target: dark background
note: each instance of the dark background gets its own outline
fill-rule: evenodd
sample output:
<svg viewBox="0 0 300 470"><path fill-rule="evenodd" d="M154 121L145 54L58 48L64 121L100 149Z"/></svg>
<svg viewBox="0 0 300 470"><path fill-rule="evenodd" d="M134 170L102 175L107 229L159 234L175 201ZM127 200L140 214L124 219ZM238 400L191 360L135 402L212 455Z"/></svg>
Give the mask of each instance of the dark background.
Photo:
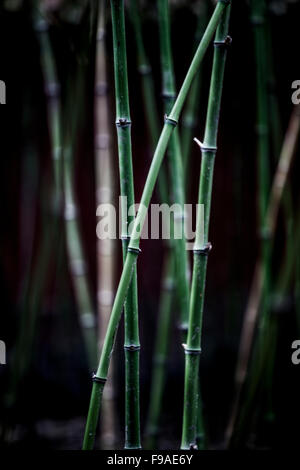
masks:
<svg viewBox="0 0 300 470"><path fill-rule="evenodd" d="M248 1L233 1L230 33L233 40L227 59L217 158L215 168L210 233L213 250L209 260L201 362L204 410L211 447L218 447L222 440L233 392L233 376L241 323L258 251L256 220L255 99L255 69ZM24 247L24 237L35 237L34 251L38 251L41 220L36 231L32 229L32 213L40 214L43 209L39 193L51 180L50 145L38 45L27 8L22 12L0 12L0 79L6 82L8 103L0 108L1 157L0 161L2 217L1 244L1 308L0 337L7 345L7 365L0 368L0 394L3 398L10 371L10 360L18 328L19 306L18 294L24 271L24 256L30 256ZM86 415L91 385L64 248L64 261L57 276L51 266L39 322L32 365L21 389L16 407L10 411L10 420L18 425L14 445L34 446L37 442L43 446L53 448L79 447L82 433L82 417ZM299 443L299 376L300 368L291 364L291 342L299 337L292 302L279 318L280 332L276 358L274 393L276 419L272 429L261 429L257 445L275 448L279 446L292 447ZM94 57L92 49L88 58L84 127L80 133L77 154L76 177L81 223L93 292L96 296L96 216L93 139L93 89ZM162 254L162 244L158 241L142 241L138 267L141 350L141 389L142 425L145 419L150 385L151 360L159 296ZM270 11L276 82L283 132L286 128L291 110L291 82L300 78L298 46L300 9L299 2L272 2L286 7L281 15ZM135 43L131 25L127 22L127 43L133 148L133 159L136 200L140 197L151 159L149 139L145 126L139 75L136 70ZM163 406L161 447L179 448L182 415L183 357L174 309L174 317L166 394ZM80 25L70 24L61 19L50 27L51 38L56 55L63 97L70 84L87 19L84 15ZM191 59L196 21L191 2L172 3L172 37L177 86L181 84ZM159 47L155 4L147 2L143 11L144 37L155 79L157 100L161 110ZM34 149L37 165L36 196L29 208L24 208L20 199L21 170L27 149ZM120 326L117 343L115 388L120 430L123 426L123 401L124 389L122 341L124 335ZM211 46L201 71L204 82L199 109L199 120L194 135L203 138L213 46ZM107 38L112 132L114 136L114 105L113 66L110 17L108 11ZM192 147L189 202L196 202L200 159L199 151L196 145ZM296 157L289 180L297 212L299 163ZM283 255L284 239L280 225L274 267L274 277L278 274L279 262ZM56 422L57 432L53 435L45 431L45 420ZM115 152L115 195L118 196L117 152ZM24 209L28 212L27 224L23 225L21 214ZM278 156L272 155L273 170ZM53 245L53 258L59 255ZM1 414L6 416L2 399ZM73 431L66 432L68 422ZM119 445L123 445L122 430Z"/></svg>

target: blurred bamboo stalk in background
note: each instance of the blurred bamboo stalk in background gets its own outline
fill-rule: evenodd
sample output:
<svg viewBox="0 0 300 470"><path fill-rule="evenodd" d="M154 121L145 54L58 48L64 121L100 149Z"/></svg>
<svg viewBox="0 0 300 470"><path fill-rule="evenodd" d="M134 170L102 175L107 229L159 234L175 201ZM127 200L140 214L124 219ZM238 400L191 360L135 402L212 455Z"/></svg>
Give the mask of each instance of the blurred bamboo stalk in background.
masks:
<svg viewBox="0 0 300 470"><path fill-rule="evenodd" d="M41 310L49 266L52 256L51 247L56 246L60 241L60 233L62 194L62 171L60 122L59 87L56 77L56 66L52 51L48 33L48 25L36 9L33 16L34 26L39 40L45 93L47 98L47 114L50 138L53 169L53 178L50 193L50 206L48 202L49 194L43 186L42 193L41 207L43 212L42 217L41 241L39 247L39 254L36 258L32 250L30 265L28 272L28 279L25 284L24 298L13 360L13 366L10 383L8 388L7 403L8 407L12 406L17 398L17 389L29 369L32 358L34 343L34 338L37 330L38 316Z"/></svg>
<svg viewBox="0 0 300 470"><path fill-rule="evenodd" d="M84 101L85 68L82 63L77 63L77 75L74 79L72 84L68 87L68 93L66 98L66 102L63 129L63 171L65 200L64 213L68 260L74 293L79 315L79 319L85 347L89 369L93 371L97 362L98 353L97 342L97 322L94 303L91 293L90 281L88 275L88 265L84 251L83 242L83 238L80 225L79 212L77 197L75 190L75 160L77 145L77 139L78 131L81 125L81 112ZM74 96L78 97L75 109L74 107Z"/></svg>
<svg viewBox="0 0 300 470"><path fill-rule="evenodd" d="M171 137L167 151L167 156L169 168L171 192L170 202L176 205L176 209L174 213L173 240L175 260L175 274L176 296L180 305L180 328L185 338L188 322L189 288L188 281L188 264L186 246L186 241L184 235L185 218L184 209L184 204L185 200L181 149L180 144L178 129L175 129ZM175 103L176 93L175 79L171 46L171 37L169 11L169 5L168 0L158 0L157 4L158 10L160 47L162 86L162 95L164 103L164 111L167 117ZM175 233L181 234L179 238L175 238Z"/></svg>
<svg viewBox="0 0 300 470"><path fill-rule="evenodd" d="M201 70L200 70L192 85L183 114L182 121L181 144L182 142L182 157L184 177L184 182L185 190L187 193L186 181L189 171L190 156L194 132L197 124L197 115L200 105L200 99L202 84ZM208 16L208 4L207 0L201 0L195 4L195 8L198 19L196 29L194 50L204 34Z"/></svg>
<svg viewBox="0 0 300 470"><path fill-rule="evenodd" d="M100 0L99 3L97 37L96 56L95 101L95 155L96 159L95 163L96 173L96 199L97 207L102 204L108 204L113 202L114 194L113 169L111 141L111 125L109 117L109 101L107 75L107 65L105 41L106 34L105 7L105 0ZM114 297L115 268L116 264L115 247L115 241L110 238L101 239L97 237L97 245L98 287L97 291L98 313L98 321L99 327L98 331L99 345L99 350L101 350L103 345L105 332L107 327ZM105 449L109 449L113 448L116 441L116 430L117 422L114 407L114 394L112 381L110 381L105 389L103 396L103 415L101 425L101 448ZM113 363L110 370L113 378Z"/></svg>
<svg viewBox="0 0 300 470"><path fill-rule="evenodd" d="M250 20L253 30L253 38L255 62L256 82L256 151L257 180L258 182L257 189L257 212L260 262L255 269L250 295L251 305L254 300L256 304L258 297L257 295L260 283L259 279L262 275L264 279L263 294L260 299L260 305L256 306L251 306L251 310L260 308L259 332L258 336L257 347L258 361L262 360L264 345L268 343L264 333L268 334L267 323L269 318L270 308L271 268L271 247L268 232L265 225L265 221L270 187L270 121L268 111L268 65L270 65L270 61L267 56L266 13L266 5L265 0L251 0L250 5ZM226 442L228 443L231 438L232 429L230 425L226 432Z"/></svg>
<svg viewBox="0 0 300 470"><path fill-rule="evenodd" d="M247 307L245 313L241 336L235 379L236 387L234 404L226 435L227 444L233 436L234 429L237 422L241 394L248 370L248 365L253 342L254 333L261 301L266 274L263 268L263 261L260 256L255 266L255 271ZM296 106L293 110L283 144L279 160L273 181L264 225L268 233L271 244L274 240L279 209L281 202L283 193L295 151L299 134L300 124L300 119ZM265 361L259 362L259 371L256 375L257 379L259 378ZM255 390L256 382L250 386Z"/></svg>

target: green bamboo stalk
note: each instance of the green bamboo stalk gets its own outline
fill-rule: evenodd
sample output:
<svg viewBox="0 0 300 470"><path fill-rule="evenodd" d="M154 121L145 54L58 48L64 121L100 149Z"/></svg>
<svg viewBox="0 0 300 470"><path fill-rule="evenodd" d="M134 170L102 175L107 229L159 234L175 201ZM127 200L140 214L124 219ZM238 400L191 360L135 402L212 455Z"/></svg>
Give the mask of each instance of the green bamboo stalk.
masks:
<svg viewBox="0 0 300 470"><path fill-rule="evenodd" d="M256 68L256 124L257 146L256 152L257 166L258 192L257 202L258 208L258 218L260 250L259 259L256 265L249 298L245 314L245 320L241 337L240 349L235 377L236 396L230 421L227 431L227 439L229 443L233 431L242 387L246 376L247 368L241 365L244 360L247 365L250 352L256 319L253 314L260 308L260 316L258 328L258 337L256 347L256 359L262 361L264 342L267 344L266 332L269 313L271 280L271 252L270 235L266 226L266 213L270 187L269 160L270 155L269 140L269 123L267 83L268 77L268 64L270 67L270 60L266 52L267 43L266 26L266 7L265 0L251 0L250 5L251 22L253 27L253 34ZM260 291L262 278L264 280L263 291ZM255 366L256 372L263 369Z"/></svg>
<svg viewBox="0 0 300 470"><path fill-rule="evenodd" d="M173 294L174 263L172 247L168 243L167 252L164 257L159 306L159 310L156 340L151 381L151 386L149 404L146 428L146 435L145 448L150 449L155 447L156 439L158 431L158 422L160 415L161 401L165 380L166 360L170 329L171 310ZM143 40L141 23L137 0L130 0L130 15L134 30L137 48L137 56L138 70L141 75L144 107L148 125L152 150L154 150L159 138L159 122L154 90L152 71L146 54ZM164 165L162 165L158 178L158 191L161 202L168 202L169 198L167 189L168 185Z"/></svg>
<svg viewBox="0 0 300 470"><path fill-rule="evenodd" d="M266 364L266 357L271 339L271 335L267 335L265 344L260 343L254 353L253 367L251 377L251 382L246 399L246 404L240 417L236 424L241 393L246 377L256 321L264 290L266 272L263 268L263 261L260 257L256 264L255 273L247 307L242 331L236 371L236 388L234 405L227 431L227 441L229 442L231 438L235 446L240 438L239 434L243 431L243 427L251 405L253 402L262 373ZM275 175L273 180L264 224L269 235L271 250L273 243L275 234L279 208L294 154L300 127L300 120L295 108L293 111L283 144ZM281 286L281 290L286 288L286 280ZM257 362L256 360L259 353Z"/></svg>
<svg viewBox="0 0 300 470"><path fill-rule="evenodd" d="M265 19L266 9L265 0L251 0L251 21L253 25L254 33L254 42L256 62L257 113L257 123L256 127L257 137L257 159L258 181L258 215L262 262L262 268L264 272L264 292L262 300L259 328L261 332L259 341L263 341L263 336L269 311L270 277L270 259L271 255L269 234L265 225L266 221L266 213L270 188L270 179L269 158L270 154L269 143L269 130L268 107L267 84L267 58L265 57L266 45L266 26Z"/></svg>
<svg viewBox="0 0 300 470"><path fill-rule="evenodd" d="M187 251L186 252L184 233L184 196L183 175L181 150L178 130L175 129L170 139L168 150L172 197L172 203L175 203L178 209L174 215L174 231L176 230L183 235L179 238L173 240L175 255L176 284L177 296L180 304L181 322L180 327L185 335L188 323L188 308L189 298ZM158 0L157 7L158 7L159 29L161 59L162 81L162 94L164 101L164 109L167 116L174 105L176 94L175 80L171 47L171 41L169 11L169 7L168 0Z"/></svg>
<svg viewBox="0 0 300 470"><path fill-rule="evenodd" d="M46 212L44 221L39 255L36 263L30 267L31 277L25 286L23 310L20 321L19 329L13 361L14 366L10 384L8 388L7 406L11 407L16 400L18 385L26 374L31 363L34 344L34 338L37 330L38 314L41 308L43 293L47 277L47 270L51 255L51 246L56 245L58 241L59 229L59 214L62 192L61 176L62 174L60 153L60 135L59 130L60 126L59 107L57 97L58 92L55 65L48 33L48 25L36 11L34 15L34 25L40 45L41 57L41 63L47 100L47 114L50 138L54 178L53 185L50 191L52 206L43 207L47 196L43 190L42 208ZM49 208L53 218L49 224Z"/></svg>
<svg viewBox="0 0 300 470"><path fill-rule="evenodd" d="M74 292L79 314L81 330L82 331L87 357L89 369L94 370L98 354L97 349L96 317L95 312L95 308L93 304L88 277L87 265L83 248L78 216L78 207L74 187L74 163L75 143L71 137L69 144L64 145L64 176L65 198L65 224L67 244L67 251L72 283L74 287Z"/></svg>
<svg viewBox="0 0 300 470"><path fill-rule="evenodd" d="M202 86L202 81L200 71L199 71L197 76L192 85L182 119L182 131L181 135L184 182L185 191L187 196L187 190L186 179L188 174L192 140L197 121L196 116L198 110ZM196 12L198 16L198 19L195 36L195 45L198 43L204 33L208 15L208 7L207 3L201 0L196 6ZM205 445L205 434L200 385L200 380L199 383L199 400L198 407L197 430L197 437L196 435L197 446L199 450L203 449Z"/></svg>
<svg viewBox="0 0 300 470"><path fill-rule="evenodd" d="M164 99L165 113L168 114L175 100L176 92L174 71L171 44L171 40L169 4L168 0L158 0L158 7L159 24L162 78L162 95ZM182 159L181 148L178 130L176 129L171 137L168 152L168 157L170 170L172 194L172 202L177 204L180 209L175 216L174 224L183 235L184 231L184 172L182 165ZM181 325L184 343L186 340L186 334L188 322L189 286L189 266L185 244L185 239L182 235L182 238L173 240L175 255L176 289L177 297L179 301L181 314ZM199 419L199 426L201 426L203 420L200 412ZM203 433L203 428L199 429L199 441ZM198 410L202 410L202 404L199 403ZM195 80L192 87L200 81ZM157 427L157 423L151 423L153 425Z"/></svg>
<svg viewBox="0 0 300 470"><path fill-rule="evenodd" d="M80 325L87 357L88 366L91 372L95 369L99 354L97 344L97 318L88 273L88 266L83 244L83 236L81 231L79 215L79 209L75 187L75 168L76 162L77 136L82 124L82 111L84 103L84 94L86 75L86 68L83 61L78 61L76 70L77 74L75 78L71 82L68 88L62 126L63 126L63 171L64 193L65 197L64 204L64 215L68 262L70 271L72 284L79 315ZM89 31L85 33L83 44L83 49L90 46L90 36L94 36L96 26L94 16L92 23L89 27ZM74 106L74 96L78 96L76 106ZM91 8L91 17L95 11Z"/></svg>
<svg viewBox="0 0 300 470"><path fill-rule="evenodd" d="M138 0L130 0L129 7L130 16L134 31L137 50L137 58L138 72L140 73L142 81L142 85L143 101L145 110L145 114L147 117L147 125L149 129L149 133L151 142L151 149L154 151L159 138L159 120L155 96L152 69L146 54L143 38L141 21L140 16L141 14L138 7ZM167 182L167 178L163 164L158 177L158 189L160 200L164 202L168 201Z"/></svg>
<svg viewBox="0 0 300 470"><path fill-rule="evenodd" d="M135 266L139 252L139 244L141 233L160 168L170 137L178 120L192 82L204 56L222 15L224 9L228 3L219 0L214 12L196 52L172 110L168 117L166 117L164 126L159 139L145 184L138 212L134 220L132 231L127 254L113 306L107 331L105 340L101 354L98 368L93 380L93 385L83 444L83 449L92 449L93 447L100 409L103 390L107 377L116 331L121 315L128 288L131 280L133 270Z"/></svg>
<svg viewBox="0 0 300 470"><path fill-rule="evenodd" d="M131 124L129 104L126 47L124 9L124 0L111 0L111 8L113 32L114 65L115 79L116 111L116 123L118 138L118 143L121 196L126 197L128 207L134 206L134 191L131 140ZM138 318L137 283L136 267L134 267L130 286L127 293L124 312L125 320L125 342L124 346L125 354L125 449L141 449L140 434L139 380L139 362L140 348ZM129 239L128 224L132 223L134 216L132 215L127 217L127 213L122 212L122 232L123 262L125 263Z"/></svg>
<svg viewBox="0 0 300 470"><path fill-rule="evenodd" d="M162 406L163 396L166 378L166 365L167 361L170 335L172 301L174 298L174 257L171 249L164 258L163 275L163 284L161 288L158 320L153 360L153 369L151 379L150 397L146 428L146 434L145 449L155 449L156 443L159 430L159 424Z"/></svg>
<svg viewBox="0 0 300 470"><path fill-rule="evenodd" d="M194 248L194 258L188 332L187 343L184 347L186 356L185 367L185 379L184 402L182 436L181 449L190 449L197 448L196 443L197 410L198 402L198 389L199 357L201 350L201 336L205 286L207 265L207 256L212 246L208 241L214 163L216 151L218 127L224 74L227 51L227 47L231 40L228 35L230 12L231 7L229 5L223 14L216 33L213 65L204 140L203 144L198 141L202 153L201 172L199 186L199 205L204 208L204 227L202 227L202 218L199 211L197 215L196 236Z"/></svg>
<svg viewBox="0 0 300 470"><path fill-rule="evenodd" d="M182 130L181 134L182 150L182 156L184 176L184 182L186 187L186 181L189 165L189 160L194 131L196 127L196 117L199 106L200 97L202 85L202 80L199 72L197 79L193 82L182 118ZM195 46L198 44L205 30L208 14L208 6L206 1L201 0L197 5L197 9L198 21L195 36Z"/></svg>
<svg viewBox="0 0 300 470"><path fill-rule="evenodd" d="M111 145L110 112L107 77L107 62L105 44L106 30L105 11L106 13L105 0L100 0L99 5L97 35L96 58L95 89L95 157L96 179L96 195L97 207L101 204L112 203L114 195L112 151ZM99 345L100 351L102 347L112 305L114 293L115 267L116 262L115 249L114 250L116 241L109 238L103 239L97 238L97 260L98 276L97 283L98 319L99 327L98 331ZM117 420L115 414L113 384L108 383L103 396L103 407L101 431L101 448L105 449L109 449L113 448L116 441L115 433Z"/></svg>
<svg viewBox="0 0 300 470"><path fill-rule="evenodd" d="M150 394L148 413L146 427L146 434L145 449L155 448L158 431L158 422L160 415L163 391L165 380L167 354L170 330L171 310L174 287L174 254L170 243L166 245L167 252L164 256L160 298L159 300L157 333L154 352ZM152 150L154 150L159 138L159 122L157 108L155 104L155 97L153 80L151 67L147 58L143 41L141 21L136 0L130 0L130 14L135 34L137 49L137 54L138 70L141 75L144 107L148 125ZM158 191L161 202L169 202L167 178L165 171L164 165L162 165L158 178Z"/></svg>

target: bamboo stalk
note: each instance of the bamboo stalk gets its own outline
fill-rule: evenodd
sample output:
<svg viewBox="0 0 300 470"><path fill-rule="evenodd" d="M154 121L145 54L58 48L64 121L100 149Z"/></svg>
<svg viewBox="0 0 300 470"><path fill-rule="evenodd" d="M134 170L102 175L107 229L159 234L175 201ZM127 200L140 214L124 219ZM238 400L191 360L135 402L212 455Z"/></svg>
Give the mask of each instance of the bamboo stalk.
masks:
<svg viewBox="0 0 300 470"><path fill-rule="evenodd" d="M182 159L178 129L175 129L170 139L168 150L168 157L170 172L172 198L172 203L175 203L178 209L174 216L174 231L178 230L182 237L173 240L174 245L175 261L176 285L177 297L180 304L181 322L180 327L185 335L187 329L188 321L189 285L188 284L188 265L184 234L184 195ZM158 5L159 30L161 58L162 82L162 94L164 101L164 110L167 116L175 103L176 92L171 45L170 25L168 0L158 0L157 7Z"/></svg>
<svg viewBox="0 0 300 470"><path fill-rule="evenodd" d="M126 197L128 207L134 206L134 191L131 142L131 123L129 103L126 48L124 8L124 0L111 0L111 8L113 32L114 66L115 78L116 112L116 123L118 139L118 144L121 196ZM125 356L125 449L141 449L140 434L139 376L139 362L140 348L138 318L137 283L136 265L134 266L130 285L127 294L124 311L125 323L125 342L124 346ZM128 224L132 223L134 216L132 215L127 217L127 213L122 213L122 234L123 262L125 263L129 239Z"/></svg>
<svg viewBox="0 0 300 470"><path fill-rule="evenodd" d="M98 356L97 339L97 318L88 273L88 265L83 243L83 235L81 231L77 196L75 188L75 176L77 137L82 121L82 117L81 113L84 101L84 91L86 73L86 69L83 61L78 61L76 70L77 76L71 81L66 99L66 104L64 109L63 132L63 178L65 199L64 202L64 214L68 261L74 293L79 315L79 319L87 358L88 366L91 372L95 368ZM96 25L92 23L89 27L89 31L85 33L83 44L89 46L90 42L90 37L94 35ZM75 108L74 105L74 96L78 97ZM94 11L92 8L91 15Z"/></svg>
<svg viewBox="0 0 300 470"><path fill-rule="evenodd" d="M47 277L47 270L51 257L51 246L56 245L59 241L60 207L62 196L62 170L60 132L60 118L58 98L58 88L56 78L56 67L48 34L48 25L36 11L33 17L34 25L40 45L40 58L47 101L47 116L49 129L54 180L50 192L51 206L44 207L48 197L43 190L42 209L46 209L47 214L43 214L44 221L39 252L36 264L31 258L31 266L28 271L31 275L26 284L24 294L24 302L13 361L14 366L10 384L8 388L7 404L10 408L15 401L18 391L18 385L26 374L31 363L38 320L38 313L41 309L42 299ZM52 219L49 224L49 211Z"/></svg>
<svg viewBox="0 0 300 470"><path fill-rule="evenodd" d="M133 270L136 263L139 252L139 243L142 229L162 161L171 135L174 128L177 123L193 79L198 69L226 6L228 2L219 1L196 52L171 112L167 117L157 145L145 184L138 212L134 220L131 237L129 242L127 255L116 294L104 343L99 363L98 369L93 379L93 385L83 444L83 449L89 449L93 448L96 430L100 409L103 390L107 377L112 350L117 327L121 316L123 306L131 279Z"/></svg>
<svg viewBox="0 0 300 470"><path fill-rule="evenodd" d="M159 311L152 372L150 395L146 428L146 434L145 449L155 448L158 431L158 421L159 421L166 370L166 362L170 330L171 310L173 294L174 263L173 256L173 251L169 243L166 247L168 251L164 256L160 298L158 311ZM159 122L157 109L155 103L155 97L153 80L151 67L147 58L143 41L141 21L137 1L130 0L130 14L135 34L137 49L137 54L138 70L141 75L144 107L150 136L152 150L154 150L159 138ZM166 202L169 200L167 189L168 185L164 165L162 165L158 178L158 192L161 201Z"/></svg>
<svg viewBox="0 0 300 470"><path fill-rule="evenodd" d="M156 442L158 434L163 399L163 395L166 379L166 367L168 356L168 352L170 336L172 302L174 299L174 257L171 248L164 259L163 274L163 284L161 288L158 320L153 359L153 369L151 379L150 397L149 404L146 428L146 434L145 449L154 449L156 446Z"/></svg>
<svg viewBox="0 0 300 470"><path fill-rule="evenodd" d="M148 126L151 143L151 148L153 152L159 139L159 120L155 97L152 69L146 54L143 38L141 22L140 17L141 13L139 10L137 0L130 0L130 7L129 11L134 31L137 50L137 58L138 72L140 73L142 82L142 88L144 108L145 115L147 116L147 126ZM160 200L165 202L168 201L167 182L167 178L164 165L162 165L158 178L158 189Z"/></svg>
<svg viewBox="0 0 300 470"><path fill-rule="evenodd" d="M270 155L269 134L268 98L267 87L268 73L267 66L269 61L266 51L267 44L266 25L266 5L265 0L251 0L250 5L250 16L253 29L253 34L256 68L256 123L257 145L256 155L257 163L258 195L257 196L260 258L256 265L250 295L249 304L252 312L256 312L260 306L261 311L258 329L257 352L257 360L263 363L263 354L264 344L268 343L268 334L267 323L269 319L270 305L271 273L271 247L269 234L265 224L267 207L270 188L270 174L269 161ZM227 442L230 437L233 430L231 424L227 431ZM264 279L263 292L261 296L259 294L261 279ZM255 370L261 370L262 364L261 364ZM244 377L237 379L244 381Z"/></svg>
<svg viewBox="0 0 300 470"><path fill-rule="evenodd" d="M188 172L192 140L193 140L193 134L197 124L196 115L199 108L199 104L202 85L202 79L199 72L197 79L195 79L192 85L183 115L182 120L182 131L181 135L182 149L182 155L184 178L185 187L186 185L186 180ZM208 14L208 6L206 1L201 0L196 6L197 10L198 19L195 36L195 45L198 44L205 30Z"/></svg>
<svg viewBox="0 0 300 470"><path fill-rule="evenodd" d="M229 5L224 12L216 33L214 57L205 130L204 143L199 143L202 155L200 180L199 185L199 203L204 209L204 228L199 211L197 215L196 236L194 248L194 259L191 294L187 343L184 347L185 351L185 380L182 436L181 449L197 449L196 439L198 391L199 356L201 352L201 337L207 262L207 256L212 246L208 241L214 162L216 152L217 138L222 91L224 73L227 51L227 47L231 40L228 35L230 12L231 7Z"/></svg>
<svg viewBox="0 0 300 470"><path fill-rule="evenodd" d="M97 35L96 58L95 95L95 130L96 134L95 139L96 195L97 207L101 204L111 203L113 198L113 179L112 156L109 115L109 105L105 42L106 31L105 18L105 0L100 0L99 5ZM98 319L99 327L98 331L99 345L100 351L102 347L112 305L114 293L115 265L115 257L114 252L115 242L109 238L103 239L97 238L97 258L98 280L97 298L98 306ZM114 430L116 427L116 418L114 408L114 396L112 383L108 383L103 396L103 407L101 433L101 444L103 449L110 449L114 447L115 439Z"/></svg>
<svg viewBox="0 0 300 470"><path fill-rule="evenodd" d="M253 340L254 332L265 281L264 277L266 274L262 266L262 260L260 257L256 264L254 277L246 310L242 330L235 377L236 388L233 409L230 419L226 435L228 444L232 436L237 417L242 389L245 382ZM292 113L287 131L284 140L279 160L273 181L270 196L266 217L265 227L269 235L270 243L274 238L278 214L283 192L287 179L298 138L300 125L300 118L295 107Z"/></svg>
<svg viewBox="0 0 300 470"><path fill-rule="evenodd" d="M164 256L159 305L158 311L159 311L152 372L151 379L151 386L147 420L146 425L146 435L145 448L150 449L155 448L158 431L158 423L161 412L162 397L165 380L167 354L170 330L171 311L174 288L174 255L170 242L166 246L167 252ZM136 39L138 64L138 70L141 75L144 107L150 136L152 150L154 150L159 138L158 114L155 102L154 86L151 67L148 60L144 47L140 17L136 0L130 0L130 13ZM167 189L168 185L164 165L162 165L158 178L158 191L161 202L168 202L169 198Z"/></svg>
<svg viewBox="0 0 300 470"><path fill-rule="evenodd" d="M65 225L66 231L68 259L77 307L79 312L81 328L84 340L89 368L91 371L94 369L97 357L97 342L96 325L95 310L91 296L90 285L89 285L87 265L83 249L78 216L78 207L74 187L74 157L75 149L74 144L71 143L64 148L64 175L65 197Z"/></svg>
<svg viewBox="0 0 300 470"><path fill-rule="evenodd" d="M266 214L270 188L269 150L269 131L268 108L267 83L267 63L265 55L266 45L266 26L265 19L266 7L265 0L251 0L251 21L253 25L254 33L254 42L256 62L256 79L257 101L257 123L256 127L257 137L257 158L258 180L258 214L261 256L262 258L262 269L265 271L264 276L265 281L264 288L264 294L262 300L260 322L260 330L264 332L269 310L270 276L270 249L269 236L265 225L266 219ZM261 333L260 338L264 338Z"/></svg>

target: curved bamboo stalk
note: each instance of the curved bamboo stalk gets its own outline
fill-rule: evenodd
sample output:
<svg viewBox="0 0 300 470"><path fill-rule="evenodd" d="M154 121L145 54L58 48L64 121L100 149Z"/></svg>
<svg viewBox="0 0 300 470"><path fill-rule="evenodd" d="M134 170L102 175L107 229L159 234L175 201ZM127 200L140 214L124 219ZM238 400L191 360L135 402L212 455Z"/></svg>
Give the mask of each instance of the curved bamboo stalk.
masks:
<svg viewBox="0 0 300 470"><path fill-rule="evenodd" d="M174 128L177 123L193 79L199 67L210 42L220 20L227 2L219 1L196 52L171 112L166 118L165 123L156 148L144 188L139 209L134 221L126 258L113 306L107 331L99 363L98 369L94 377L89 410L87 420L83 445L83 449L89 449L93 448L103 392L103 390L107 377L116 331L121 315L128 288L131 280L133 270L136 263L139 252L139 243L142 229L163 158L171 135Z"/></svg>
<svg viewBox="0 0 300 470"><path fill-rule="evenodd" d="M181 449L193 449L197 448L196 440L198 396L199 366L199 356L201 352L201 338L207 263L207 256L212 246L208 240L213 173L216 150L219 119L224 74L227 51L227 47L231 40L228 35L230 12L230 4L224 12L216 33L213 65L204 140L203 144L198 141L202 153L201 172L199 186L199 208L204 207L204 225L203 227L199 209L197 216L196 237L194 248L192 286L191 294L187 343L184 347L185 351L185 380L182 436Z"/></svg>

